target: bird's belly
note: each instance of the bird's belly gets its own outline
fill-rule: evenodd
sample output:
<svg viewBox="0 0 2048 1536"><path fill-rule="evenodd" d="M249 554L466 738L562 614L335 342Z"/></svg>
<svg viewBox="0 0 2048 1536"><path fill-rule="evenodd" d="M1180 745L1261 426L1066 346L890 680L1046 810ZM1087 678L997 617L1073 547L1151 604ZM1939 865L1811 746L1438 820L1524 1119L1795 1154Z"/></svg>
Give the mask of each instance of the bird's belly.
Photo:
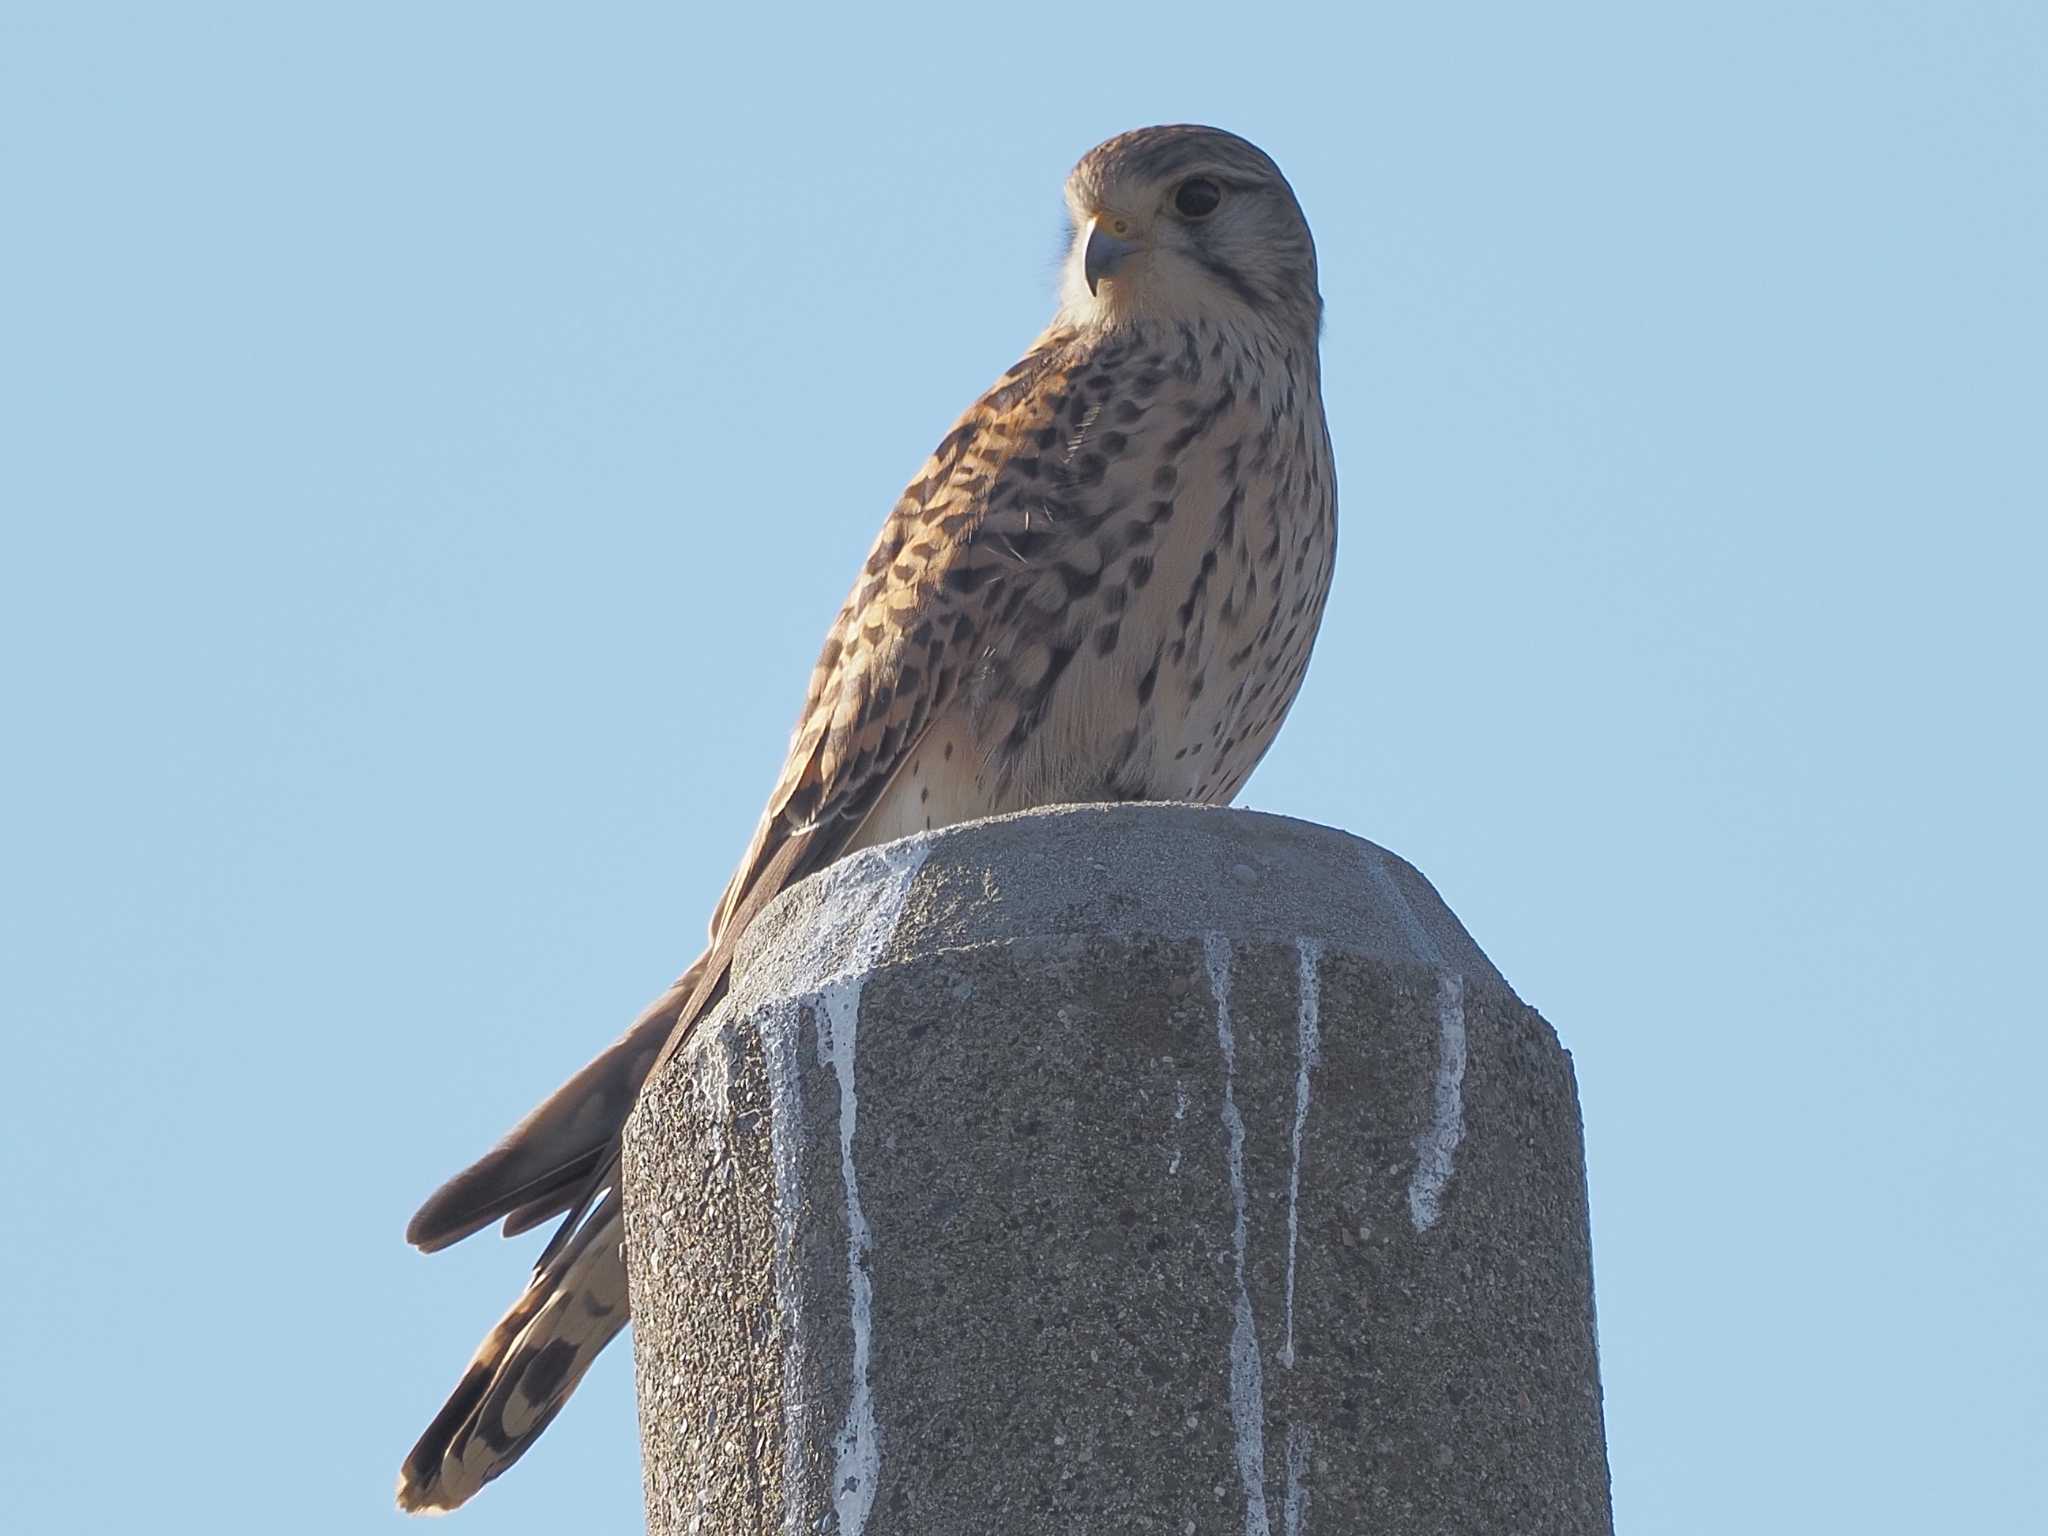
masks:
<svg viewBox="0 0 2048 1536"><path fill-rule="evenodd" d="M1204 587L1194 585L1200 561L1191 558L1181 573L1164 562L1151 585L1122 611L1118 645L1106 652L1081 645L1027 744L998 766L1004 787L990 797L1000 811L1048 803L1108 800L1183 800L1225 804L1237 793L1270 744L1301 681L1327 578L1326 558L1255 582L1218 565Z"/></svg>
<svg viewBox="0 0 2048 1536"><path fill-rule="evenodd" d="M934 722L878 800L848 847L849 851L1015 809L1035 802L1002 803L992 791L973 732L961 711L951 711Z"/></svg>
<svg viewBox="0 0 2048 1536"><path fill-rule="evenodd" d="M1207 632L1201 658L1175 657L1175 642L1187 640L1187 629L1171 611L1154 624L1135 611L1125 629L1130 643L1107 654L1077 655L1051 696L1043 717L1019 745L1010 743L1006 718L991 720L962 699L935 721L874 806L848 851L978 818L1051 804L1140 800L1181 800L1225 803L1237 793L1269 745L1300 681L1302 667L1256 639L1274 633L1273 610L1291 602L1293 594L1284 588Z"/></svg>

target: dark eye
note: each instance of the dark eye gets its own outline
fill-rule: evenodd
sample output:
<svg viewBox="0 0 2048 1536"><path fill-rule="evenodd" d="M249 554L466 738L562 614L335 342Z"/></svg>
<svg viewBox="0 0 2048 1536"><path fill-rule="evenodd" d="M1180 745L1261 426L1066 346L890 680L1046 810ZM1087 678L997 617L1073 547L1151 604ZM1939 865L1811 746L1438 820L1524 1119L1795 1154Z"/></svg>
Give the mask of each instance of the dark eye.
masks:
<svg viewBox="0 0 2048 1536"><path fill-rule="evenodd" d="M1205 218L1217 208L1222 198L1222 190L1215 181L1203 177L1193 177L1182 183L1175 193L1174 204L1177 211L1184 217L1191 219Z"/></svg>

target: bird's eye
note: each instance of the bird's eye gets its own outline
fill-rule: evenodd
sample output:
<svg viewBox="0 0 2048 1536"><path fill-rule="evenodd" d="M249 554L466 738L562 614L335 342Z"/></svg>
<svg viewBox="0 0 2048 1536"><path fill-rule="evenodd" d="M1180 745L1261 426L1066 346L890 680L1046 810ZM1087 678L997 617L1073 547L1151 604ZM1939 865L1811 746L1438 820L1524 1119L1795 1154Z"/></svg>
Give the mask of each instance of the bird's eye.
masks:
<svg viewBox="0 0 2048 1536"><path fill-rule="evenodd" d="M1217 208L1222 198L1222 190L1215 181L1205 177L1193 177L1182 183L1176 191L1174 199L1175 208L1184 217L1190 219L1204 219Z"/></svg>

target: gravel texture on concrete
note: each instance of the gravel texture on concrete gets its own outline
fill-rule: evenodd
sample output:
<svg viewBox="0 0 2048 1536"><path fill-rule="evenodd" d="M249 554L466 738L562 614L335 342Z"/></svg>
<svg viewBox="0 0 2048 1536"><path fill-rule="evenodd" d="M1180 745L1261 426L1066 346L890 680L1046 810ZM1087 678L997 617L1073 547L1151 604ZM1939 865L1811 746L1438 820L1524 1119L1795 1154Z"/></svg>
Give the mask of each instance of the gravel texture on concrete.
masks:
<svg viewBox="0 0 2048 1536"><path fill-rule="evenodd" d="M643 1097L625 1140L628 1239L650 1530L661 1536L770 1532L1462 1533L1610 1533L1580 1125L1571 1065L1549 1026L1515 996L1419 873L1374 846L1325 828L1248 812L1152 805L1066 808L972 824L859 854L784 895L749 934L730 997Z"/></svg>

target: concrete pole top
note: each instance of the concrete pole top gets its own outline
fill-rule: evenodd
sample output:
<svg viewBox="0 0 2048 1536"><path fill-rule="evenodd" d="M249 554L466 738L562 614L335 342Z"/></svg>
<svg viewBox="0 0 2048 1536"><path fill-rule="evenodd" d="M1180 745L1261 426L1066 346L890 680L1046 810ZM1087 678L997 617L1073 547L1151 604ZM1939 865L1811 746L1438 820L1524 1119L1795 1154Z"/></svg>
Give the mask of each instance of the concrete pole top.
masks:
<svg viewBox="0 0 2048 1536"><path fill-rule="evenodd" d="M1394 855L1341 832L1276 816L1168 803L1058 808L962 825L864 851L795 886L762 912L739 950L728 997L646 1090L626 1131L623 1174L650 1528L656 1536L1007 1536L1128 1531L1164 1536L1438 1536L1445 1531L1611 1536L1580 1120L1570 1062L1547 1023L1522 1004L1422 876Z"/></svg>
<svg viewBox="0 0 2048 1536"><path fill-rule="evenodd" d="M1378 962L1452 971L1479 987L1516 995L1424 877L1406 861L1374 844L1332 828L1272 814L1196 805L1146 803L1057 807L971 822L862 851L800 883L764 910L739 947L735 991L752 998L795 997L908 956L1020 939L1146 936L1325 943Z"/></svg>

